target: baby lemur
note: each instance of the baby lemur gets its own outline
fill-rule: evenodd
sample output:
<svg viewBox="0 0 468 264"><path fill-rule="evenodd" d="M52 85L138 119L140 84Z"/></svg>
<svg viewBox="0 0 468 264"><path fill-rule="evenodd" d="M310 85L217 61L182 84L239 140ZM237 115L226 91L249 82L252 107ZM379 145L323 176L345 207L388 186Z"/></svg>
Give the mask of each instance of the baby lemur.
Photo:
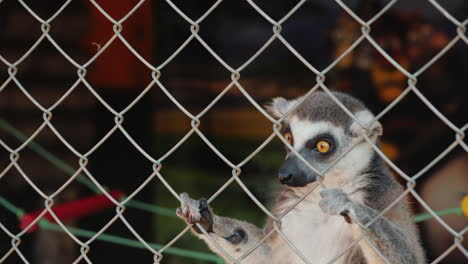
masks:
<svg viewBox="0 0 468 264"><path fill-rule="evenodd" d="M385 262L364 238L352 247L353 241L361 236L361 228L355 221L364 225L370 221L402 194L403 188L395 179L387 167L367 141L358 139L363 128L341 109L331 97L323 92L316 92L309 95L284 121L284 137L301 156L319 171L325 170L342 153L342 158L322 175L326 189L316 188L303 200L283 217L279 228L282 232L310 263L328 263L332 260L336 263L363 263L372 264ZM235 259L239 258L249 251L274 228L272 219L262 229L243 221L215 215L205 200L193 200L183 192L181 206L176 213L189 224L196 235L205 241L214 252L224 257L195 224L199 223L220 246ZM403 263L412 264L426 263L415 225L411 221L411 216L406 199L403 199L369 226L366 236L390 263L399 264ZM288 151L285 162L279 170L279 179L284 186L276 196L276 200L271 211L274 215L279 215L316 186L317 175L292 153ZM305 263L291 248L280 234L274 232L257 248L240 262L250 264L270 264ZM334 96L364 125L369 125L370 138L375 144L382 133L382 126L377 121L369 124L375 116L358 100L346 94L334 92ZM299 99L289 100L276 97L268 107L270 113L279 118L292 109ZM352 144L356 144L349 153L343 154ZM338 259L333 259L343 253L347 252Z"/></svg>

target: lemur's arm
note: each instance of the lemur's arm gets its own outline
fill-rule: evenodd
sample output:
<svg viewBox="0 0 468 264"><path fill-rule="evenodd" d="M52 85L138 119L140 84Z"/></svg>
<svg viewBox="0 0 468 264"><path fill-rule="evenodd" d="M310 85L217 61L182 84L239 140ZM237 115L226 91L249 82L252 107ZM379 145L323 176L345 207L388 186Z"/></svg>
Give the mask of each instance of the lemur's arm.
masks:
<svg viewBox="0 0 468 264"><path fill-rule="evenodd" d="M180 195L182 199L181 207L177 209L178 216L184 220L187 224L191 225L193 233L206 242L210 248L229 263L230 262L222 253L203 233L195 224L200 223L210 236L210 237L232 257L236 259L242 256L254 247L264 236L263 231L252 224L242 221L230 218L215 215L205 200L192 200L185 192ZM241 262L248 264L256 264L267 263L270 249L268 245L264 242L244 260Z"/></svg>
<svg viewBox="0 0 468 264"><path fill-rule="evenodd" d="M418 247L419 243L410 223L404 223L394 224L386 219L383 215L369 226L366 235L374 245L390 263L399 264L420 264L425 263L424 256L422 256L421 251ZM379 215L379 212L361 203L352 200L348 196L342 189L336 188L328 188L321 192L322 199L319 204L324 212L333 215L349 216L364 225L365 225ZM386 263L368 243L366 240L362 239L359 243L367 263ZM357 223L352 223L353 227L356 228L356 239L360 234L361 229Z"/></svg>

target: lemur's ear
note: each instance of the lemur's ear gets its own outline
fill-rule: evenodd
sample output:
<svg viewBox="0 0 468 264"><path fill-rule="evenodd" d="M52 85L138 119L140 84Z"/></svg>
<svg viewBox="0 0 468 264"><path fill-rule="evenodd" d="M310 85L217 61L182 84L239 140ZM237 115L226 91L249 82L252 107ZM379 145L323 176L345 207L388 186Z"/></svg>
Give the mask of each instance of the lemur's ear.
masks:
<svg viewBox="0 0 468 264"><path fill-rule="evenodd" d="M379 121L374 121L371 125L370 122L372 122L375 117L370 111L366 110L355 113L356 118L357 118L362 124L367 126L370 125L369 129L371 133L371 137L374 141L379 135L380 137L383 133L383 128ZM350 129L351 133L355 136L359 136L362 128L360 124L358 122L354 121L350 127Z"/></svg>
<svg viewBox="0 0 468 264"><path fill-rule="evenodd" d="M266 110L275 117L278 118L282 117L285 114L296 104L298 100L296 99L288 100L282 97L277 97L272 100L269 104L265 105Z"/></svg>

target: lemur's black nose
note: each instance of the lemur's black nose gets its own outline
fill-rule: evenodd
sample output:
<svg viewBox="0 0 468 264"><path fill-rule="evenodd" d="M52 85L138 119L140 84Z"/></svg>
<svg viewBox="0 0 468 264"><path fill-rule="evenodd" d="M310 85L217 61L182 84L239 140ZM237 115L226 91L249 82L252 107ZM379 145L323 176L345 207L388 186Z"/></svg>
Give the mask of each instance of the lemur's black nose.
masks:
<svg viewBox="0 0 468 264"><path fill-rule="evenodd" d="M281 183L287 185L291 187L302 187L315 180L314 175L300 167L300 161L295 157L289 157L282 165L278 172L278 177Z"/></svg>
<svg viewBox="0 0 468 264"><path fill-rule="evenodd" d="M282 184L286 184L290 182L292 178L292 173L283 171L283 172L280 170L278 175L279 179Z"/></svg>

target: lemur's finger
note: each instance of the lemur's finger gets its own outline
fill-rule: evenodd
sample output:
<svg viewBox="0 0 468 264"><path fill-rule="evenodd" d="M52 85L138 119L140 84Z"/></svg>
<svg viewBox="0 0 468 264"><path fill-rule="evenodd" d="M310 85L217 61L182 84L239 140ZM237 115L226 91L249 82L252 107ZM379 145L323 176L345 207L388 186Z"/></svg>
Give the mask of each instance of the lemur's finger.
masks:
<svg viewBox="0 0 468 264"><path fill-rule="evenodd" d="M200 201L191 199L184 200L184 204L182 208L182 212L185 216L186 217L188 222L192 224L195 223L199 222L201 217L199 208L200 206Z"/></svg>
<svg viewBox="0 0 468 264"><path fill-rule="evenodd" d="M188 204L190 201L191 200L188 194L184 192L180 194L181 202L181 207L182 213L186 216L188 213Z"/></svg>
<svg viewBox="0 0 468 264"><path fill-rule="evenodd" d="M344 217L345 221L349 224L353 223L352 222L352 221L349 215L349 210L347 209L343 211L339 214Z"/></svg>
<svg viewBox="0 0 468 264"><path fill-rule="evenodd" d="M211 230L212 225L213 221L210 209L208 203L206 199L197 200L191 199L187 193L180 193L181 202L181 206L176 209L176 214L183 219L189 224L193 225L199 222L206 230ZM193 228L198 229L194 225Z"/></svg>
<svg viewBox="0 0 468 264"><path fill-rule="evenodd" d="M181 209L180 207L176 209L176 214L181 218L185 218L185 216L183 212L182 207Z"/></svg>
<svg viewBox="0 0 468 264"><path fill-rule="evenodd" d="M320 208L321 206L322 211L328 214L335 215L340 215L345 216L345 219L348 223L350 219L348 215L349 212L350 202L348 195L341 189L337 188L329 188L319 192L323 199L319 203Z"/></svg>
<svg viewBox="0 0 468 264"><path fill-rule="evenodd" d="M199 209L201 210L208 209L208 203L206 199L202 198L199 202L200 202L199 206L200 205Z"/></svg>
<svg viewBox="0 0 468 264"><path fill-rule="evenodd" d="M181 204L183 208L185 205L190 199L189 195L186 193L182 193L180 194Z"/></svg>
<svg viewBox="0 0 468 264"><path fill-rule="evenodd" d="M204 227L207 232L212 232L213 224L213 217L211 209L209 207L208 202L206 199L202 199L201 201L200 199L200 216L201 214L200 224Z"/></svg>

